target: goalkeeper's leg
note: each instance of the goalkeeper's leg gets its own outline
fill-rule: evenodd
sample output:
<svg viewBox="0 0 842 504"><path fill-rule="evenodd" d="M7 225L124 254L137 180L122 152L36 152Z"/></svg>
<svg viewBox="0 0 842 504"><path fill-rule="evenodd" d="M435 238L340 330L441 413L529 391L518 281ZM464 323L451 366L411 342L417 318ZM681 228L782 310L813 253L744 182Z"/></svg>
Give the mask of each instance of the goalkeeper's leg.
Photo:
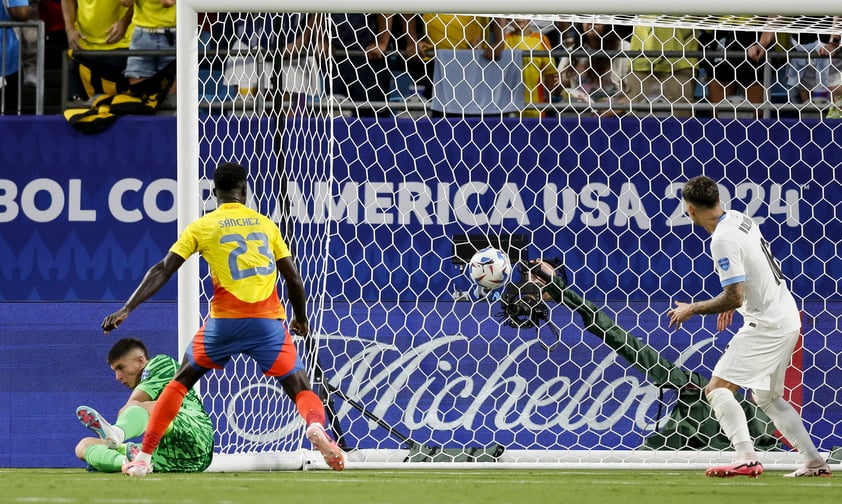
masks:
<svg viewBox="0 0 842 504"><path fill-rule="evenodd" d="M135 404L124 407L119 414L114 426L119 427L125 434L125 439L131 439L139 436L144 433L150 417L150 413L153 403L149 402L149 408Z"/></svg>
<svg viewBox="0 0 842 504"><path fill-rule="evenodd" d="M111 424L97 411L93 407L83 405L76 408L76 415L80 422L87 428L96 433L99 438L105 441L106 446L113 449L120 445L126 439L126 435L123 429Z"/></svg>
<svg viewBox="0 0 842 504"><path fill-rule="evenodd" d="M181 367L176 373L175 377L170 381L156 400L144 434L141 452L130 462L122 467L123 474L138 477L143 477L152 471L152 455L177 414L188 391L188 387L192 387L209 369L200 367L195 369L186 358Z"/></svg>
<svg viewBox="0 0 842 504"><path fill-rule="evenodd" d="M126 459L126 455L114 449L109 449L104 440L93 438L83 438L77 445L75 451L76 456L81 460L85 461L90 467L100 472L109 473L120 472L123 464Z"/></svg>

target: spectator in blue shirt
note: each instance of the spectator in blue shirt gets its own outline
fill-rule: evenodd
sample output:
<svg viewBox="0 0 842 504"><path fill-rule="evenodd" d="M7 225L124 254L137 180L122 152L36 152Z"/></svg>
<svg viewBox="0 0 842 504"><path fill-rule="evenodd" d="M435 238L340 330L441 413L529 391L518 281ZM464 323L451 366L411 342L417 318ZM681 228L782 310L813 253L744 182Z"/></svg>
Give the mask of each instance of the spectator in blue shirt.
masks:
<svg viewBox="0 0 842 504"><path fill-rule="evenodd" d="M19 87L19 73L20 69L19 52L20 42L14 30L10 28L0 28L0 47L5 48L5 66L0 69L0 115L7 114L17 114L19 109L18 95ZM0 12L0 21L28 21L30 14L29 0L2 0L2 8Z"/></svg>

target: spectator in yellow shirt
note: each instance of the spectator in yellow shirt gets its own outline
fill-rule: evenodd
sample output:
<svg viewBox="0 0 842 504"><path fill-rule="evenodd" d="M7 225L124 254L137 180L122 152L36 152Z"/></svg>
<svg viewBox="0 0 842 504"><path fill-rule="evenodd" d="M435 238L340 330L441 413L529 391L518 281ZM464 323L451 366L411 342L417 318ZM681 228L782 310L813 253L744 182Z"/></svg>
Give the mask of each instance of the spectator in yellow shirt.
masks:
<svg viewBox="0 0 842 504"><path fill-rule="evenodd" d="M693 100L695 84L695 71L698 58L682 56L664 56L663 52L682 51L698 51L699 45L693 29L639 25L634 27L630 43L630 52L642 51L654 53L643 56L633 56L631 63L631 72L624 80L624 91L632 103L651 103L660 99L672 104L690 104ZM690 108L673 108L672 115L678 117L689 117L693 114Z"/></svg>
<svg viewBox="0 0 842 504"><path fill-rule="evenodd" d="M417 58L424 62L422 75L414 76L425 88L425 97L429 99L432 95L433 86L432 81L434 68L431 50L438 49L452 49L459 50L482 49L487 59L497 59L504 48L502 24L499 19L480 16L425 13L427 14L405 15L405 21L407 33L406 56L408 60Z"/></svg>
<svg viewBox="0 0 842 504"><path fill-rule="evenodd" d="M130 49L135 50L174 50L176 34L176 15L175 0L121 0L122 5L128 7L134 5L134 14L133 18L135 29L131 40ZM125 74L129 81L133 85L153 76L175 60L175 56L132 56L128 58Z"/></svg>
<svg viewBox="0 0 842 504"><path fill-rule="evenodd" d="M545 113L541 110L530 106L539 107L549 101L549 96L559 84L559 74L557 68L549 54L541 56L532 56L530 51L551 51L551 46L549 40L544 34L533 29L529 19L513 19L510 26L514 29L505 36L505 48L524 51L523 68L524 97L527 108L522 113L522 117L544 117Z"/></svg>
<svg viewBox="0 0 842 504"><path fill-rule="evenodd" d="M132 22L133 8L125 6L118 2L103 0L60 0L69 50L111 51L129 49L134 26ZM100 93L116 94L126 65L126 57L109 55L100 57L83 57L74 56L74 64L71 70L69 91L70 97L86 99Z"/></svg>

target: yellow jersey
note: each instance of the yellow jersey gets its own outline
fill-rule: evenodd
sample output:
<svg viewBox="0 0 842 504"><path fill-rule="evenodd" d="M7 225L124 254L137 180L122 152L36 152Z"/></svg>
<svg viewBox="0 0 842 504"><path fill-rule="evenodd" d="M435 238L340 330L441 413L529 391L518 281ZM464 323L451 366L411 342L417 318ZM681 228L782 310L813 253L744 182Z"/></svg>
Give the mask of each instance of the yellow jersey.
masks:
<svg viewBox="0 0 842 504"><path fill-rule="evenodd" d="M134 24L130 23L122 39L110 44L106 42L108 36L107 32L111 25L124 16L128 8L121 5L120 1L107 2L100 0L77 0L75 27L86 37L79 40L80 47L85 50L102 50L125 49L129 47L133 31Z"/></svg>
<svg viewBox="0 0 842 504"><path fill-rule="evenodd" d="M465 15L439 14L422 14L426 27L426 38L437 49L468 49L483 48L488 37L487 31L491 18Z"/></svg>
<svg viewBox="0 0 842 504"><path fill-rule="evenodd" d="M267 217L239 203L224 203L215 210L196 220L187 227L169 251L187 260L195 251L200 253L209 266L214 292L211 302L211 318L260 318L285 319L286 315L277 293L277 260L291 256L288 246L281 237L278 226Z"/></svg>
<svg viewBox="0 0 842 504"><path fill-rule="evenodd" d="M680 51L698 51L699 45L694 30L689 28L677 28L659 27L639 25L634 27L630 43L630 51L634 52L642 50L647 52ZM632 58L632 71L637 72L672 72L683 69L694 69L699 58L693 57L683 57L641 56Z"/></svg>
<svg viewBox="0 0 842 504"><path fill-rule="evenodd" d="M138 26L149 29L168 28L174 28L176 25L176 6L166 7L161 4L160 0L136 0L134 3L134 9L133 22Z"/></svg>
<svg viewBox="0 0 842 504"><path fill-rule="evenodd" d="M550 76L557 72L553 59L549 56L524 56L523 67L524 98L526 104L542 103L548 101L549 97L543 84L545 76ZM540 32L512 32L505 37L505 45L508 49L529 51L533 50L550 51L551 49L548 38ZM521 114L525 117L542 117L543 113L538 110L526 110Z"/></svg>

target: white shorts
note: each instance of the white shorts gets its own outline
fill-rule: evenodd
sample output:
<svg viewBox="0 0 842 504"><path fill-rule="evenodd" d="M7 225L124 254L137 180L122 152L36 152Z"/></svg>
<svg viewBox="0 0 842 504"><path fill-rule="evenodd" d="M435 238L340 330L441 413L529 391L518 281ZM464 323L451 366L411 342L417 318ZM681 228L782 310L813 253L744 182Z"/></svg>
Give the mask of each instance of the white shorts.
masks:
<svg viewBox="0 0 842 504"><path fill-rule="evenodd" d="M791 361L793 351L801 329L785 331L752 326L747 324L738 330L714 368L712 375L747 389L765 391L779 395L783 393L785 373Z"/></svg>

